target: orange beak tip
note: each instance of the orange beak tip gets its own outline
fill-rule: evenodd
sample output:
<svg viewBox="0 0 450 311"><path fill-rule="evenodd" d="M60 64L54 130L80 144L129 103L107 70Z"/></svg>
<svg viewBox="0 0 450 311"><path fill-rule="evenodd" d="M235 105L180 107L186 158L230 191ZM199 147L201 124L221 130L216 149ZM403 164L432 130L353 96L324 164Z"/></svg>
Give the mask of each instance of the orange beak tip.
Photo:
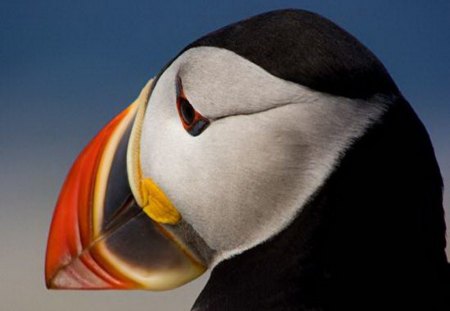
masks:
<svg viewBox="0 0 450 311"><path fill-rule="evenodd" d="M112 136L117 132L119 128L123 128L130 124L136 111L136 104L124 111L106 125L81 153L73 165L66 179L57 202L52 221L49 234L46 254L45 271L46 286L50 289L103 289L120 287L120 282L103 270L92 258L88 249L99 234L93 231L94 221L93 216L94 210L93 203L95 185L102 159L106 154L105 150Z"/></svg>
<svg viewBox="0 0 450 311"><path fill-rule="evenodd" d="M48 289L81 289L85 290L112 289L135 289L166 290L180 286L201 275L205 270L207 261L187 246L188 239L183 239L183 231L179 236L166 230L163 224L176 226L181 220L180 214L166 213L168 209L162 209L163 214L170 217L155 217L139 204L138 192L133 185L140 177L138 170L133 171L132 167L139 167L139 149L132 149L140 144L138 130L133 137L134 126L143 120L143 115L151 86L149 82L136 102L126 109L103 128L81 153L71 169L62 188L53 216L48 239L45 267L45 284ZM151 185L151 195L154 201L168 207L168 203L155 185ZM129 157L130 149L134 150L137 156ZM176 211L174 207L168 211ZM127 167L131 163L131 169Z"/></svg>

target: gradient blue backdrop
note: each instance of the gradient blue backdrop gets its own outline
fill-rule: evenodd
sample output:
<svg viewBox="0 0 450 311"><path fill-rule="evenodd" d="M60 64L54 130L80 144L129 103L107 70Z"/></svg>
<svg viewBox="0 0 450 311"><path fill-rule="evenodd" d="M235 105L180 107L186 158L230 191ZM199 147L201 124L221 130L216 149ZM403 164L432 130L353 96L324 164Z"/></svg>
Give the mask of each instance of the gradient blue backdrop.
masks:
<svg viewBox="0 0 450 311"><path fill-rule="evenodd" d="M110 119L134 99L145 82L182 48L197 37L226 24L271 9L292 7L309 9L330 18L356 36L380 58L429 130L446 183L450 183L450 1L371 1L231 1L12 1L0 0L0 283L0 310L122 310L126 309L153 310L188 310L205 281L206 277L173 292L163 293L129 292L50 292L45 289L43 278L44 251L51 214L59 189L74 158L91 137ZM444 204L449 212L450 198L447 190Z"/></svg>

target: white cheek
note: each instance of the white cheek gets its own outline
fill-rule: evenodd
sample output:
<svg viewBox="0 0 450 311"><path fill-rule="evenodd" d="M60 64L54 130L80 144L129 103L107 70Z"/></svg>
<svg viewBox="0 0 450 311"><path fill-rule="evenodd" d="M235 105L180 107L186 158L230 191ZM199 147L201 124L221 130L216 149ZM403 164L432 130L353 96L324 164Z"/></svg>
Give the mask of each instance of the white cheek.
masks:
<svg viewBox="0 0 450 311"><path fill-rule="evenodd" d="M264 94L260 100L267 105L277 103L261 112L231 116L214 121L200 136L192 137L183 129L176 109L175 80L180 65L175 61L158 81L151 96L144 119L141 141L141 163L144 176L152 178L168 196L185 219L217 254L216 262L242 252L268 239L282 230L292 221L316 189L321 186L332 170L342 153L351 145L352 141L363 134L366 128L380 117L384 108L384 104L363 102L326 95L286 82L267 74L268 85L284 83L286 92L292 97L288 104L270 99L271 94ZM257 106L257 100L252 98L253 108ZM224 94L228 90L215 90ZM239 109L236 101L233 110Z"/></svg>
<svg viewBox="0 0 450 311"><path fill-rule="evenodd" d="M334 104L325 102L308 105L289 105L254 115L229 117L213 123L204 133L197 137L189 136L178 122L165 122L164 126L152 127L143 137L143 164L144 174L153 178L169 196L184 218L203 238L211 248L218 250L218 256L225 258L261 243L283 229L296 215L312 193L320 186L331 171L340 154L352 140L362 134L369 121L364 116L368 111L349 104L347 110L338 109L334 114L329 114ZM353 121L353 127L348 129L345 119L359 119L360 123ZM382 112L374 110L372 116ZM148 116L149 123L153 118Z"/></svg>

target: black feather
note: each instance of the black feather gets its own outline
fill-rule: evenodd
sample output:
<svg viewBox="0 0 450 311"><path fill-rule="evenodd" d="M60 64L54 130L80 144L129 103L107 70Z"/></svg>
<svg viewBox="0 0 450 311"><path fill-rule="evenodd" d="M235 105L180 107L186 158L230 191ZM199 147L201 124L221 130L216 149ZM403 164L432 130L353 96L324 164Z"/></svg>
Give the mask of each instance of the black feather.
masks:
<svg viewBox="0 0 450 311"><path fill-rule="evenodd" d="M184 50L200 46L210 46L222 48L232 51L258 65L270 73L280 78L306 86L318 91L351 98L368 98L376 94L391 94L398 93L398 89L382 64L370 51L351 35L332 22L314 13L301 10L282 10L265 13L225 27L209 34L197 40L188 46Z"/></svg>

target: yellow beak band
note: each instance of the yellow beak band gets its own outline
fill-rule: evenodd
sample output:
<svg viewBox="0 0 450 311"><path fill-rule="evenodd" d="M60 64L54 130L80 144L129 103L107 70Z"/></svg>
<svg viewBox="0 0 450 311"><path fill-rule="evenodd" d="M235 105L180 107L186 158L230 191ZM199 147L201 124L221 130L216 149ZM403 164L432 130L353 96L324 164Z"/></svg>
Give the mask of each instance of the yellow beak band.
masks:
<svg viewBox="0 0 450 311"><path fill-rule="evenodd" d="M141 190L142 200L143 206L142 207L144 211L150 218L159 223L168 224L174 225L180 221L181 217L180 213L176 209L161 189L149 178L146 178L141 181Z"/></svg>

